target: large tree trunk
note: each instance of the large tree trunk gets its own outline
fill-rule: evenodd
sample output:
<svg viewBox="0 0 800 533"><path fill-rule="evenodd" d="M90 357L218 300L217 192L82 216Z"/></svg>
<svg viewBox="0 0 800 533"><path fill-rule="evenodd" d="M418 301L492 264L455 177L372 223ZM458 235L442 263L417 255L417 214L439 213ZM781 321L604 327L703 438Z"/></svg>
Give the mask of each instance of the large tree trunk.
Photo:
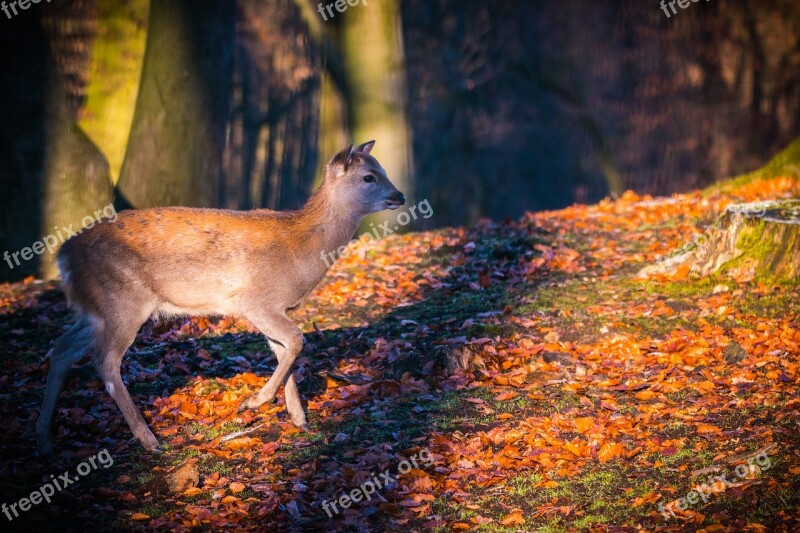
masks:
<svg viewBox="0 0 800 533"><path fill-rule="evenodd" d="M9 31L2 34L11 39L3 49L15 52L2 55L5 103L0 121L0 145L9 152L0 158L0 179L4 184L2 197L5 217L0 243L12 256L11 264L4 262L3 279L17 279L30 273L47 278L57 275L53 251L70 234L64 228L76 231L96 220L110 203L112 191L106 159L76 124L77 113L83 97L83 87L94 28L94 11L92 2L69 2L40 11L42 19L32 13L11 21Z"/></svg>
<svg viewBox="0 0 800 533"><path fill-rule="evenodd" d="M405 61L403 49L400 6L398 0L386 0L365 5L359 3L338 15L342 25L340 35L346 68L346 84L349 121L354 142L362 143L373 139L377 141L373 154L381 163L391 181L410 198L414 199L410 168L411 154L411 143L406 111ZM377 215L381 221L391 219L392 215L384 213Z"/></svg>
<svg viewBox="0 0 800 533"><path fill-rule="evenodd" d="M222 151L225 144L225 126L228 117L235 24L235 2L228 0L203 1L202 6L190 0L153 0L150 7L149 28L141 84L129 142L118 185L119 205L139 208L163 205L213 206L218 204L222 195Z"/></svg>
<svg viewBox="0 0 800 533"><path fill-rule="evenodd" d="M91 62L88 69L88 84L85 89L86 101L80 112L79 125L104 154L108 160L113 183L118 181L126 150L139 88L147 34L146 27L150 0L97 0L97 32L91 48Z"/></svg>
<svg viewBox="0 0 800 533"><path fill-rule="evenodd" d="M42 214L47 122L45 101L54 82L55 74L48 45L37 16L29 15L10 22L0 33L1 50L15 52L0 54L0 91L3 103L0 107L0 251L12 253L30 245L42 235ZM16 280L35 272L36 265L31 261L20 265L8 264L4 258L0 264L0 280Z"/></svg>
<svg viewBox="0 0 800 533"><path fill-rule="evenodd" d="M350 93L347 87L348 81L344 63L344 56L339 45L341 17L332 21L323 21L316 6L306 0L293 0L305 24L313 48L319 52L315 55L319 59L320 83L319 93L317 149L318 155L314 184L318 185L322 180L328 160L350 142L354 142L351 138L348 120L348 103L347 98Z"/></svg>

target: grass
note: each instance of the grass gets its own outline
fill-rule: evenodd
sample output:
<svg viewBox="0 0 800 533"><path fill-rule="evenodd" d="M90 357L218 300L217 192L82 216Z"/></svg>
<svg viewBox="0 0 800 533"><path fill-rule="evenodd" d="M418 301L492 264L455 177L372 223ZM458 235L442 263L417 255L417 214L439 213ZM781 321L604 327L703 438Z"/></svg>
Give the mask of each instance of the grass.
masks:
<svg viewBox="0 0 800 533"><path fill-rule="evenodd" d="M596 465L574 477L557 481L557 487L543 488L539 485L543 478L539 472L524 473L511 478L504 486L473 492L469 503L455 501L441 496L433 502L432 513L448 520L468 523L479 515L493 519L491 523L478 526L475 531L499 532L519 531L521 526L507 527L499 523L511 509L520 509L526 518L525 529L539 531L560 531L589 528L595 524L609 524L620 523L634 515L643 519L653 508L646 505L633 509L629 503L634 499L645 495L655 488L652 478L639 476L634 468L609 463L605 465ZM435 531L446 531L441 527Z"/></svg>
<svg viewBox="0 0 800 533"><path fill-rule="evenodd" d="M192 422L186 426L186 430L193 436L201 435L208 440L213 440L220 436L228 435L237 432L244 430L245 426L236 422L226 422L218 426L209 426L204 424L200 424L196 422Z"/></svg>

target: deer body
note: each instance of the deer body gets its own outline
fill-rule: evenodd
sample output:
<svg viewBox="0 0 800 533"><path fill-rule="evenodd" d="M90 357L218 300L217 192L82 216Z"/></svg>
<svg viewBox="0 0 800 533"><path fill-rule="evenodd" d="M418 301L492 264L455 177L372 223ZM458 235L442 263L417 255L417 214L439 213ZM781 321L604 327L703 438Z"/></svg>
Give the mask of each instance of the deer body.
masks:
<svg viewBox="0 0 800 533"><path fill-rule="evenodd" d="M265 387L242 403L241 409L258 407L274 398L280 386L285 383L286 406L294 424L305 428L306 418L290 367L303 346L302 332L286 317L286 312L301 305L329 269L319 252L336 249L350 241L364 215L389 208L394 210L405 202L404 196L390 183L379 163L368 154L375 142L343 150L329 162L324 182L302 209L286 213L267 210L240 211L181 208L160 208L120 212L115 223L97 225L65 242L57 256L68 301L80 314L77 323L54 343L45 397L36 430L40 452L52 452L51 427L58 397L71 365L88 351L108 393L115 399L133 432L145 448L152 450L159 444L130 398L120 374L121 359L143 323L151 317L221 315L245 318L266 336L280 363Z"/></svg>
<svg viewBox="0 0 800 533"><path fill-rule="evenodd" d="M207 209L177 208L157 208L120 212L116 223L100 225L69 240L59 255L59 265L65 280L64 286L70 300L80 309L100 315L108 294L104 291L100 298L93 298L82 291L84 287L97 285L98 274L105 283L136 287L136 291L150 296L146 305L150 315L161 316L184 315L219 315L246 316L253 307L295 307L323 278L327 268L315 250L333 250L347 242L358 226L359 220L336 220L333 215L325 215L308 223L302 211L292 218L267 210L243 212Z"/></svg>

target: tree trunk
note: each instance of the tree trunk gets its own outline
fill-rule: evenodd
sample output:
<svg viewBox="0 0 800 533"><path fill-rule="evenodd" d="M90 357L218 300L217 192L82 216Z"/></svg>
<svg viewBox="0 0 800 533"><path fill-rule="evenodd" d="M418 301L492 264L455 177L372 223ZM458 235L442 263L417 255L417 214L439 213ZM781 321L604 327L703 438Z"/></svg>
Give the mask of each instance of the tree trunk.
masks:
<svg viewBox="0 0 800 533"><path fill-rule="evenodd" d="M92 44L85 104L81 110L79 124L86 134L99 148L108 160L113 183L118 181L126 150L139 87L145 48L149 0L97 0L97 33Z"/></svg>
<svg viewBox="0 0 800 533"><path fill-rule="evenodd" d="M32 15L20 17L0 32L0 44L3 50L15 50L15 53L0 53L0 66L4 75L0 78L0 92L3 96L4 105L0 106L0 252L14 253L40 238L42 227L41 215L42 211L47 124L45 101L55 76L48 45L37 17ZM17 265L4 259L0 263L0 280L16 280L35 273L36 266L32 261Z"/></svg>
<svg viewBox="0 0 800 533"><path fill-rule="evenodd" d="M57 274L54 250L70 235L64 228L76 231L103 215L103 209L110 203L112 191L106 159L76 124L77 109L80 104L87 61L85 51L90 49L93 35L93 12L91 3L57 6L34 13L15 19L2 37L10 39L2 48L16 52L2 55L4 105L0 119L0 143L3 152L0 158L0 180L3 184L2 204L4 220L0 232L0 247L12 256L3 262L2 279L18 279L32 273L47 279Z"/></svg>
<svg viewBox="0 0 800 533"><path fill-rule="evenodd" d="M235 23L235 2L228 0L205 1L201 6L189 0L153 0L150 7L149 26L141 83L128 146L118 185L119 205L139 208L163 205L213 206L218 204L222 195L222 151L225 144L225 128L229 106Z"/></svg>
<svg viewBox="0 0 800 533"><path fill-rule="evenodd" d="M738 277L792 280L800 279L800 199L793 200L762 202L735 205L728 208L722 219L720 237L711 239L708 245L699 249L690 260L691 270L703 276L719 271Z"/></svg>
<svg viewBox="0 0 800 533"><path fill-rule="evenodd" d="M300 207L309 197L317 167L317 142L319 129L320 107L319 103L321 59L320 47L313 36L304 9L311 7L298 0L250 0L241 3L238 11L231 109L227 125L228 137L224 155L225 167L225 188L224 207L242 209L261 207L276 209L292 209Z"/></svg>
<svg viewBox="0 0 800 533"><path fill-rule="evenodd" d="M410 171L411 143L406 114L405 62L402 41L400 8L398 0L387 0L366 5L359 3L337 17L342 17L341 40L346 68L347 105L353 143L362 143L373 139L377 141L373 154L381 163L393 184L410 198L414 198ZM394 219L392 215L382 213L376 216L381 221ZM365 220L364 228L369 220Z"/></svg>

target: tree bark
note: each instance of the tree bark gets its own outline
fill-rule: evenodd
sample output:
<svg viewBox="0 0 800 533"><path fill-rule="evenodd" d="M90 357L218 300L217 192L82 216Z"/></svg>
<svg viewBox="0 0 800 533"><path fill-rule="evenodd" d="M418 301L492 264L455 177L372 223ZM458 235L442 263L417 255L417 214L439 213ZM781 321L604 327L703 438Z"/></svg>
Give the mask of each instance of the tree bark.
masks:
<svg viewBox="0 0 800 533"><path fill-rule="evenodd" d="M141 83L128 146L117 189L119 207L147 207L164 205L213 206L218 204L222 195L222 152L225 145L225 129L229 108L235 22L235 3L228 0L205 1L201 6L190 0L153 0L150 7L149 26Z"/></svg>
<svg viewBox="0 0 800 533"><path fill-rule="evenodd" d="M701 276L707 276L718 272L742 279L764 279L800 282L800 198L791 200L771 201L732 205L702 237L698 238L690 251L664 260L659 265L652 265L640 271L639 276L646 277L652 274L672 271L682 265L688 265L691 273Z"/></svg>
<svg viewBox="0 0 800 533"><path fill-rule="evenodd" d="M342 24L340 36L346 69L346 96L349 122L352 135L352 142L361 143L371 140L377 141L373 154L381 163L394 185L408 197L413 199L413 184L411 178L411 141L406 112L406 84L404 50L402 42L400 6L398 0L386 0L365 5L356 4L340 15ZM377 216L380 221L391 220L390 225L394 225L394 215L383 213ZM371 217L366 218L362 227L366 227Z"/></svg>
<svg viewBox="0 0 800 533"><path fill-rule="evenodd" d="M108 159L112 182L118 181L126 150L139 88L147 34L146 25L148 14L149 0L97 0L97 32L91 47L91 60L88 70L88 83L85 89L86 101L80 113L79 124L86 134L98 147Z"/></svg>
<svg viewBox="0 0 800 533"><path fill-rule="evenodd" d="M800 279L800 199L794 200L761 202L731 206L723 216L719 238L711 239L708 246L700 248L690 261L691 270L703 276L719 271L738 277L795 280Z"/></svg>
<svg viewBox="0 0 800 533"><path fill-rule="evenodd" d="M48 279L57 275L54 250L69 234L64 227L76 232L96 218L111 201L112 191L106 158L75 123L86 61L82 51L89 48L92 40L92 5L82 5L75 9L41 11L13 20L3 38L11 38L1 49L16 51L2 56L4 106L0 118L0 143L3 152L0 158L0 180L3 184L2 209L4 220L0 230L0 250L12 253L12 260L3 262L0 278L14 280L32 274ZM52 243L46 250L42 248L42 241ZM75 46L76 41L86 46Z"/></svg>

